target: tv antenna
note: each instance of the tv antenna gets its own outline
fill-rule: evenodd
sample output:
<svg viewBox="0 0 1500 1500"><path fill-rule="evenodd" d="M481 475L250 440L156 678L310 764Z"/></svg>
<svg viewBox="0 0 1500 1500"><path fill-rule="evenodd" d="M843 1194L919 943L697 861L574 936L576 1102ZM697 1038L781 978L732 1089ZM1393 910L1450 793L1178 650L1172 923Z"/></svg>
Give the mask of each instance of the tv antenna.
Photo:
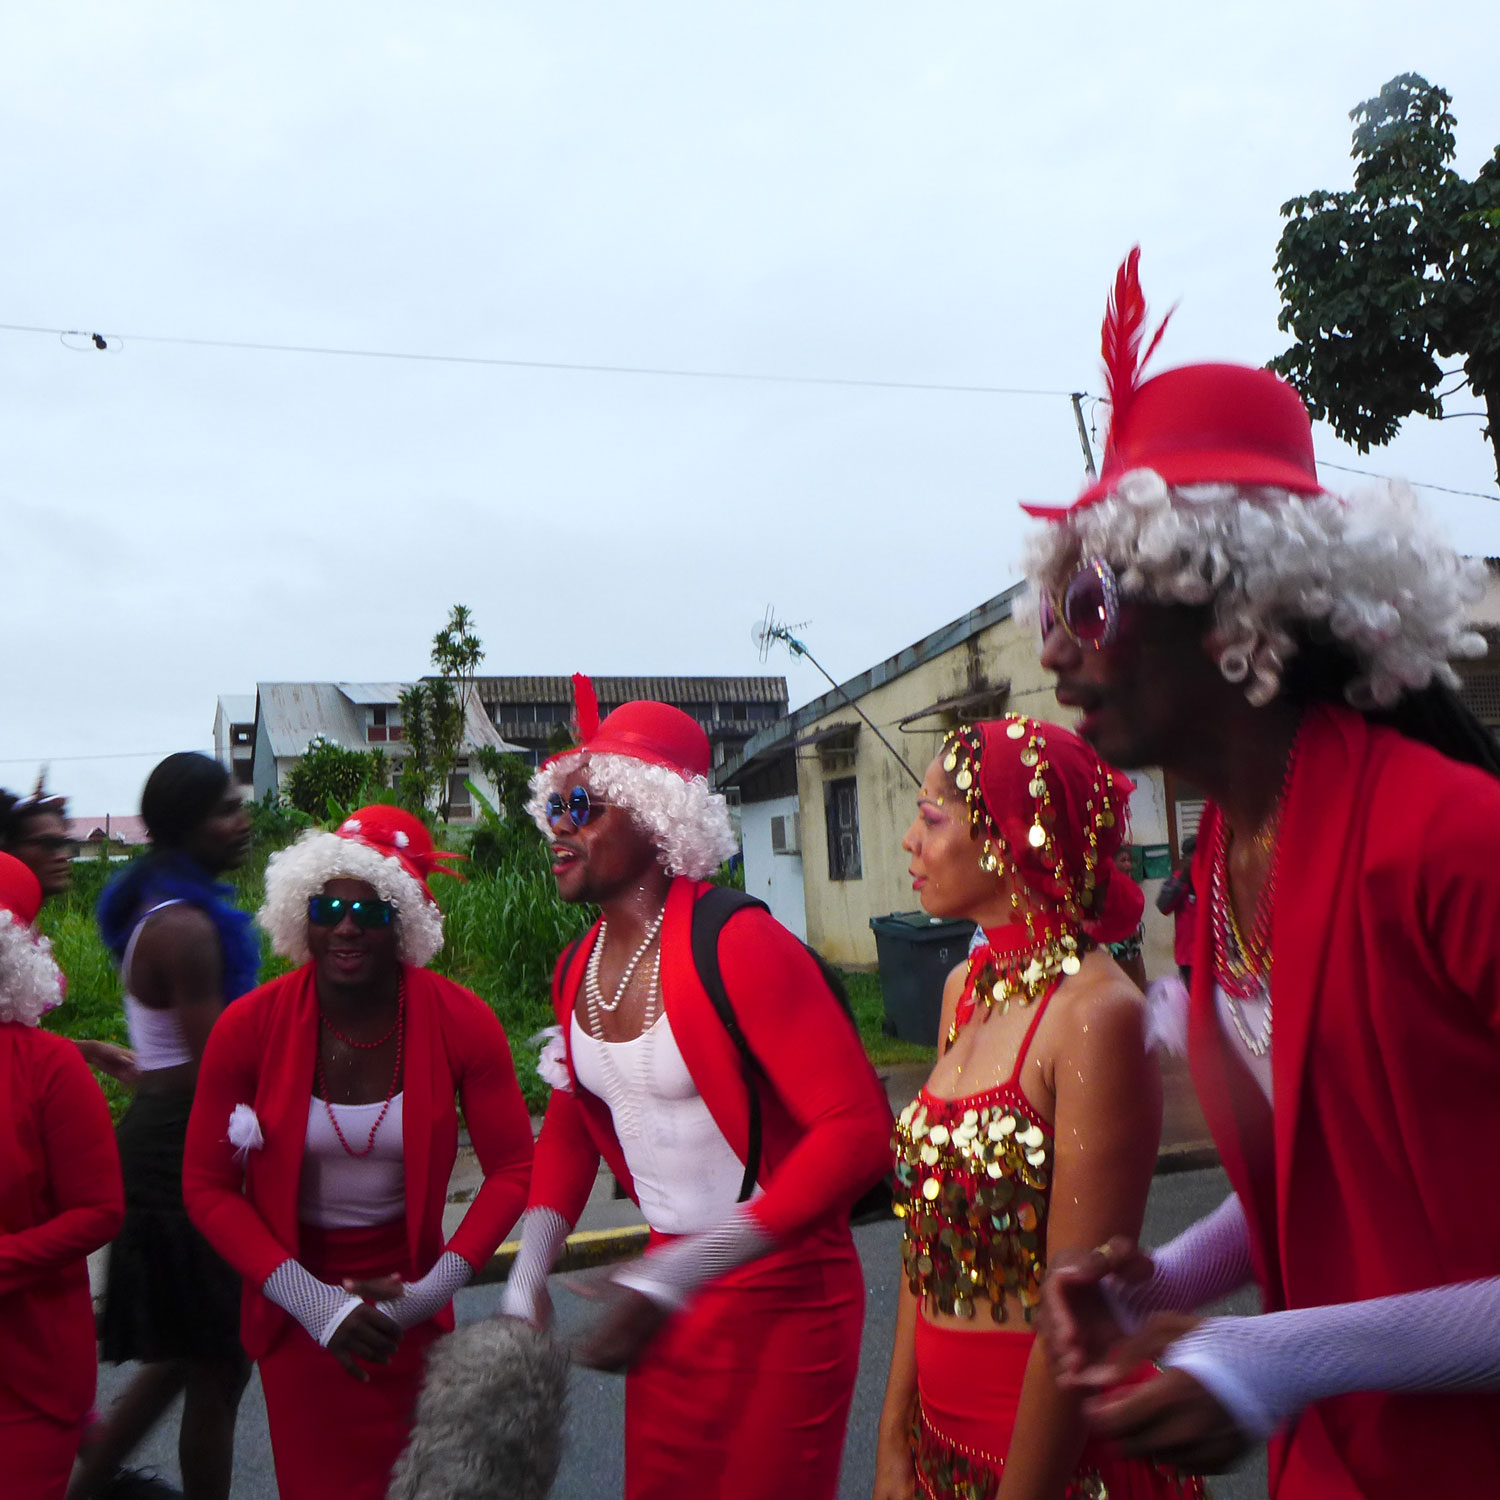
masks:
<svg viewBox="0 0 1500 1500"><path fill-rule="evenodd" d="M806 658L845 702L864 722L917 786L921 787L921 779L880 729L813 655L795 632L806 629L807 621L794 626L777 621L772 605L768 605L764 617L752 629L752 637L762 662L766 661L773 646L778 643L785 645L794 657Z"/></svg>

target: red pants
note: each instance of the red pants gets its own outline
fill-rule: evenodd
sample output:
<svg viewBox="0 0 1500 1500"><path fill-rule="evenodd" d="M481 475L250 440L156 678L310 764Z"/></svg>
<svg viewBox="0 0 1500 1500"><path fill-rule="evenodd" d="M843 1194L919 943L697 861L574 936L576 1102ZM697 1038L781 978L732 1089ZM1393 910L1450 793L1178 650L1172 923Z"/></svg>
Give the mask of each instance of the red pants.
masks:
<svg viewBox="0 0 1500 1500"><path fill-rule="evenodd" d="M915 1337L920 1415L912 1438L919 1496L923 1500L992 1499L998 1492L1001 1472L1014 1436L1019 1399L1036 1336L1030 1330L996 1327L968 1330L931 1322L919 1311ZM1201 1480L1185 1478L1162 1466L1122 1458L1104 1445L1091 1441L1084 1449L1068 1498L1099 1494L1098 1484L1112 1500L1190 1500L1204 1494Z"/></svg>
<svg viewBox="0 0 1500 1500"><path fill-rule="evenodd" d="M259 1362L280 1500L385 1500L393 1465L407 1442L422 1377L426 1347L441 1334L435 1322L427 1322L407 1331L391 1364L367 1367L368 1384L348 1375L335 1357L294 1324ZM362 1277L396 1273L409 1276L404 1222L365 1230L318 1231L303 1227L302 1262L312 1273L337 1286L344 1276Z"/></svg>
<svg viewBox="0 0 1500 1500"><path fill-rule="evenodd" d="M779 1252L726 1275L700 1293L684 1312L672 1320L627 1377L625 1500L834 1500L863 1324L864 1282L857 1256L846 1236L842 1245L825 1240Z"/></svg>
<svg viewBox="0 0 1500 1500"><path fill-rule="evenodd" d="M0 1473L0 1492L9 1500L62 1500L82 1438L82 1422L65 1423L44 1415L0 1385Z"/></svg>

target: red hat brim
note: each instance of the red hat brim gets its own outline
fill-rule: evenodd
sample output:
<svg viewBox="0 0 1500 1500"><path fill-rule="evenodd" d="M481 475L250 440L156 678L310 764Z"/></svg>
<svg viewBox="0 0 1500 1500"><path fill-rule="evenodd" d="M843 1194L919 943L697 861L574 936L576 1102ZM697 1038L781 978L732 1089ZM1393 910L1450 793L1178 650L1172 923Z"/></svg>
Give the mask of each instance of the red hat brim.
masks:
<svg viewBox="0 0 1500 1500"><path fill-rule="evenodd" d="M1269 456L1224 450L1202 449L1157 456L1148 466L1171 487L1205 483L1223 483L1281 488L1295 494L1310 495L1325 493L1324 487L1299 464ZM1055 522L1101 501L1116 489L1127 470L1120 470L1097 479L1071 504L1051 505L1035 502L1021 502L1021 509L1030 516Z"/></svg>

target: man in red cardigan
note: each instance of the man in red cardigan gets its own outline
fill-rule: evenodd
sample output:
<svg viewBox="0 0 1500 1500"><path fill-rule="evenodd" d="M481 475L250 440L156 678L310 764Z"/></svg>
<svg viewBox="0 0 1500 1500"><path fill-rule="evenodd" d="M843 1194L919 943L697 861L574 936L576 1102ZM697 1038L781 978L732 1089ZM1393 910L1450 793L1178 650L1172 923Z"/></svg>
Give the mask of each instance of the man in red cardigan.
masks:
<svg viewBox="0 0 1500 1500"><path fill-rule="evenodd" d="M1095 1426L1136 1452L1215 1470L1270 1436L1270 1492L1280 1500L1395 1500L1417 1494L1500 1493L1500 1217L1489 1148L1500 1135L1500 760L1494 742L1458 704L1450 659L1484 649L1464 621L1483 584L1425 524L1404 488L1338 501L1318 483L1306 410L1294 392L1266 371L1223 365L1186 366L1141 382L1136 361L1145 315L1131 255L1104 325L1113 417L1101 477L1033 543L1028 565L1043 601L1043 663L1056 673L1058 701L1081 712L1080 730L1113 764L1165 766L1210 795L1192 874L1200 899L1187 1026L1195 1084L1235 1193L1217 1212L1150 1258L1118 1241L1056 1267L1046 1296L1049 1338L1061 1378L1088 1391ZM1192 1312L1252 1279L1263 1293L1263 1317L1196 1319ZM1161 1372L1139 1386L1117 1384L1147 1357Z"/></svg>
<svg viewBox="0 0 1500 1500"><path fill-rule="evenodd" d="M665 704L624 704L598 725L582 710L583 745L546 765L534 780L531 810L551 840L554 873L564 899L598 904L602 918L560 963L553 989L559 1029L543 1065L554 1088L540 1139L520 1252L507 1289L504 1310L542 1324L549 1315L545 1278L589 1194L602 1156L653 1227L644 1259L612 1276L579 1356L598 1368L628 1370L626 1409L627 1500L833 1499L857 1365L865 1292L848 1225L849 1205L888 1168L891 1113L854 1028L803 945L760 908L735 912L717 942L719 966L736 1019L753 1056L763 1129L757 1175L749 1181L750 1088L734 1042L704 988L691 951L692 916L712 873L737 845L723 800L708 790L709 740L691 717Z"/></svg>

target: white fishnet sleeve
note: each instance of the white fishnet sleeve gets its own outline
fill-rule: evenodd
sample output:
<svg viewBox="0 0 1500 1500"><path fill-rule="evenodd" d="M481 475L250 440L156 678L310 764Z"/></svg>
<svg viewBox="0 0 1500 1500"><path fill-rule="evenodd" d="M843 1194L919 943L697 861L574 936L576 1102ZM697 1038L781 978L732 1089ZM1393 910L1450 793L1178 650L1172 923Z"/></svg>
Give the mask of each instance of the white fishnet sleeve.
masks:
<svg viewBox="0 0 1500 1500"><path fill-rule="evenodd" d="M325 1348L344 1319L362 1302L342 1288L333 1286L316 1278L294 1259L288 1258L278 1266L262 1285L262 1294L293 1317L317 1343Z"/></svg>
<svg viewBox="0 0 1500 1500"><path fill-rule="evenodd" d="M617 1284L638 1291L661 1306L673 1311L680 1309L699 1287L771 1250L775 1238L757 1224L749 1212L749 1204L742 1204L724 1222L702 1233L687 1235L645 1256L611 1277Z"/></svg>
<svg viewBox="0 0 1500 1500"><path fill-rule="evenodd" d="M1121 1321L1136 1327L1151 1313L1159 1311L1190 1312L1233 1293L1254 1280L1248 1229L1240 1199L1232 1193L1219 1207L1152 1254L1154 1272L1148 1281L1134 1285L1121 1284L1116 1278L1106 1278L1105 1287Z"/></svg>
<svg viewBox="0 0 1500 1500"><path fill-rule="evenodd" d="M1264 1438L1307 1405L1344 1393L1370 1392L1500 1391L1500 1277L1358 1302L1235 1318L1211 1318L1168 1348L1160 1363L1187 1372L1209 1390L1248 1436Z"/></svg>
<svg viewBox="0 0 1500 1500"><path fill-rule="evenodd" d="M545 1321L545 1310L548 1306L547 1279L572 1228L566 1219L553 1209L540 1207L526 1211L521 1220L521 1238L517 1254L507 1279L500 1303L501 1314L524 1319L539 1326Z"/></svg>
<svg viewBox="0 0 1500 1500"><path fill-rule="evenodd" d="M447 1305L459 1289L468 1284L474 1273L470 1263L456 1252L445 1251L424 1276L406 1285L400 1297L376 1302L375 1307L403 1329L408 1329L433 1317Z"/></svg>

